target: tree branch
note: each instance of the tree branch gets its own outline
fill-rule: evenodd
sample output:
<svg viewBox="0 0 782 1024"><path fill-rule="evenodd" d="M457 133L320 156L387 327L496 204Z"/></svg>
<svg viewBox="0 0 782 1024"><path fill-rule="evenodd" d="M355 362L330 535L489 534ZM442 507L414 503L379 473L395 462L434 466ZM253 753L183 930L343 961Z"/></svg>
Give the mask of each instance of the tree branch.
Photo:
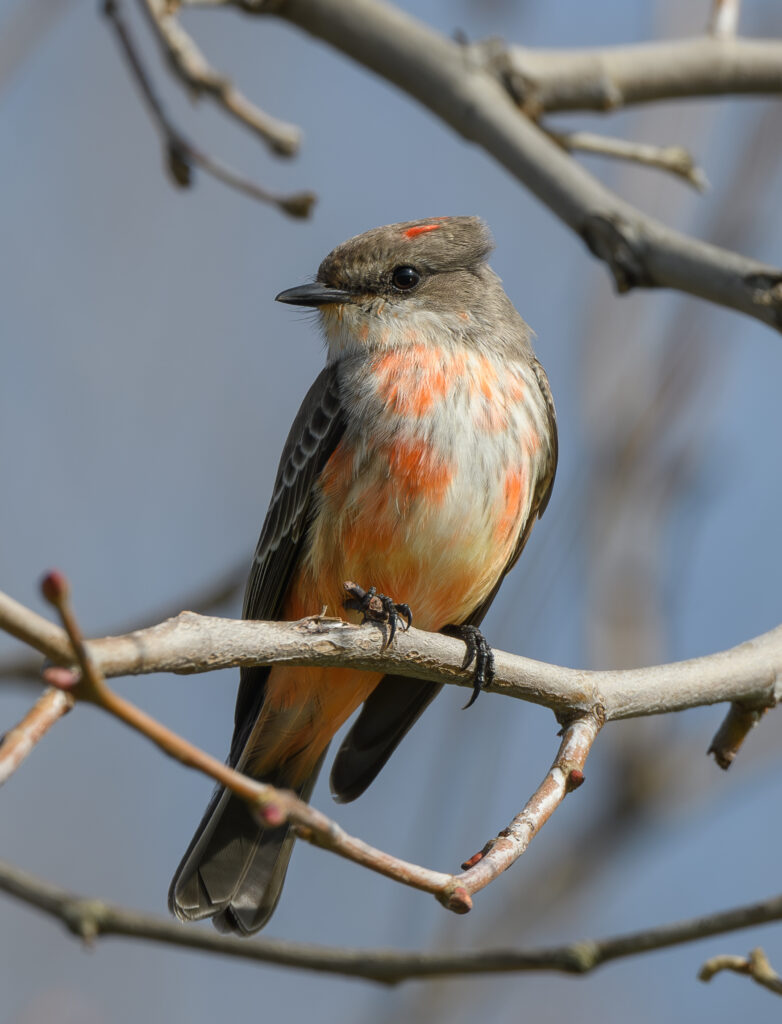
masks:
<svg viewBox="0 0 782 1024"><path fill-rule="evenodd" d="M0 740L0 786L9 778L53 725L73 707L74 700L71 694L55 688L48 688L17 726L8 731Z"/></svg>
<svg viewBox="0 0 782 1024"><path fill-rule="evenodd" d="M167 0L139 0L167 60L182 83L192 93L209 95L229 114L256 134L278 155L293 156L298 152L301 133L295 125L279 121L258 108L235 87L230 80L212 68L189 34L184 29L175 15L175 6Z"/></svg>
<svg viewBox="0 0 782 1024"><path fill-rule="evenodd" d="M620 293L639 287L669 287L745 313L782 331L782 271L684 235L643 214L601 184L548 137L543 129L521 113L511 93L508 70L479 48L461 46L382 0L277 0L272 4L242 5L242 10L271 11L328 43L411 95L468 140L480 145L584 240L591 252L608 264ZM661 47L629 48L612 53L614 58L632 68L635 82L642 81L637 66L654 69L655 92L665 94L665 76L674 79L679 94L696 95L708 82L700 79L698 69L703 64L716 84L726 78L740 92L741 73L725 74L724 63L767 67L768 81L751 74L752 91L757 91L762 80L766 88L782 89L782 45L706 39L684 44L671 44L661 64ZM558 83L563 62L572 76L577 60L569 53L558 62L553 54L537 55ZM598 61L599 79L605 94L605 72ZM556 103L540 102L540 109L556 109ZM578 93L584 93L579 75Z"/></svg>
<svg viewBox="0 0 782 1024"><path fill-rule="evenodd" d="M524 110L536 117L542 112L583 111L610 112L629 105L675 99L737 95L775 95L782 92L782 41L705 37L602 48L552 49L508 46L497 39L475 44L473 48L505 82Z"/></svg>
<svg viewBox="0 0 782 1024"><path fill-rule="evenodd" d="M184 136L171 120L153 86L129 27L120 10L120 0L104 0L103 10L114 30L129 67L163 139L165 162L172 179L179 187L186 188L192 184L192 167L197 166L225 184L257 200L277 206L283 212L294 217L308 217L315 200L314 194L310 192L281 195L265 188L239 174L223 163L203 151Z"/></svg>
<svg viewBox="0 0 782 1024"><path fill-rule="evenodd" d="M763 949L759 947L751 951L748 958L731 955L718 955L705 962L698 973L699 980L706 982L710 981L716 974L724 970L730 970L750 977L759 984L778 995L782 995L782 978L773 969Z"/></svg>
<svg viewBox="0 0 782 1024"><path fill-rule="evenodd" d="M164 672L188 674L230 667L273 664L343 666L404 675L451 685L472 687L472 674L463 667L464 643L457 639L416 629L398 633L391 648L385 648L385 628L374 623L361 626L317 616L294 622L265 622L227 619L184 612L160 624L125 635L87 641L87 648L97 667L107 677ZM499 651L495 651L495 680L488 691L546 706L561 716L591 712L600 705L607 721L666 713L723 702L737 701L771 707L782 698L782 630L781 626L729 650L689 660L631 670L584 670L552 665ZM73 665L73 656L65 633L52 623L0 592L0 628L30 644L59 665Z"/></svg>
<svg viewBox="0 0 782 1024"><path fill-rule="evenodd" d="M679 945L752 926L782 920L782 897L716 914L602 940L588 940L555 947L526 950L489 949L478 952L436 954L387 950L337 949L271 940L251 940L223 935L71 893L0 861L0 890L64 923L71 933L90 942L101 936L116 936L220 954L236 958L391 984L407 980L492 973L549 971L583 975L613 960Z"/></svg>
<svg viewBox="0 0 782 1024"><path fill-rule="evenodd" d="M702 193L708 188L708 181L704 172L695 162L693 157L683 146L671 145L662 147L648 144L631 142L621 139L584 131L558 132L547 128L547 134L564 149L569 152L578 151L620 159L667 171L681 178Z"/></svg>

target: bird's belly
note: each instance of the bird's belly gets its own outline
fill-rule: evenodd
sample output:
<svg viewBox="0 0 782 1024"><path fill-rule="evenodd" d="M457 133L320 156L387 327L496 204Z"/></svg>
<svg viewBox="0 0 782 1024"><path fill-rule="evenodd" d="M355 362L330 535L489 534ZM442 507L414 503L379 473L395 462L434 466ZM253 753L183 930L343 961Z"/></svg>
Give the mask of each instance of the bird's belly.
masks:
<svg viewBox="0 0 782 1024"><path fill-rule="evenodd" d="M346 443L336 450L322 477L322 500L311 530L309 556L294 586L297 615L310 614L326 604L333 613L341 614L344 580L354 580L411 606L416 624L432 631L465 620L488 596L509 561L529 505L528 473L522 459L508 458L508 444L486 443L477 446L471 436L472 447L462 447L457 457L450 457L435 444L403 438L361 454ZM361 458L361 469L355 473L356 458Z"/></svg>

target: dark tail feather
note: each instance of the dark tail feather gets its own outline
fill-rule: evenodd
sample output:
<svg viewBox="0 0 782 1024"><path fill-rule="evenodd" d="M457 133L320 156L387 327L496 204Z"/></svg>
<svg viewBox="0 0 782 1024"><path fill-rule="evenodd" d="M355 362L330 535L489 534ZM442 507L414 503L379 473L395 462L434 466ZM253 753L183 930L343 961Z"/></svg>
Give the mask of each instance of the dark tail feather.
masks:
<svg viewBox="0 0 782 1024"><path fill-rule="evenodd" d="M280 896L293 846L294 838L289 828L266 829L258 825L244 801L219 788L215 792L200 824L172 880L168 898L170 911L183 920L198 920L211 917L218 931L248 935L262 928L274 911ZM296 791L300 799L309 799L322 763L322 756L312 774ZM281 771L279 776L263 779L272 785L286 787L285 779Z"/></svg>
<svg viewBox="0 0 782 1024"><path fill-rule="evenodd" d="M385 676L367 699L335 758L330 779L332 793L338 802L349 802L361 795L381 770L401 740L441 689L441 685L400 676Z"/></svg>

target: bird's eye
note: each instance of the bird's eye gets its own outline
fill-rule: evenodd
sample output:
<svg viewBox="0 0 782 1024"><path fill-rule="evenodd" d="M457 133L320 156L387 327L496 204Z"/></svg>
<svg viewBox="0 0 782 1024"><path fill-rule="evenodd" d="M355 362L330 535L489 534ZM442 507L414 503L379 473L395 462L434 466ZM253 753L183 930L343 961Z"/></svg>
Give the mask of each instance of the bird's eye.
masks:
<svg viewBox="0 0 782 1024"><path fill-rule="evenodd" d="M402 290L409 290L416 286L420 280L420 275L413 267L407 266L400 266L395 268L392 274L392 282L395 288Z"/></svg>

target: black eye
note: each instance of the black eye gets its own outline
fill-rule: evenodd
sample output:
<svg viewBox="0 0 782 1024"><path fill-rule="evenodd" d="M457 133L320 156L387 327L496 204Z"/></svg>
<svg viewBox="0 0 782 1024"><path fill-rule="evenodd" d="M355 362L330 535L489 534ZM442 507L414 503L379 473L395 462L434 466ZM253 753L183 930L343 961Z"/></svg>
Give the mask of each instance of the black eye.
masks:
<svg viewBox="0 0 782 1024"><path fill-rule="evenodd" d="M404 290L409 290L416 286L420 280L420 275L413 267L407 266L400 266L395 268L392 274L392 283L397 289Z"/></svg>

